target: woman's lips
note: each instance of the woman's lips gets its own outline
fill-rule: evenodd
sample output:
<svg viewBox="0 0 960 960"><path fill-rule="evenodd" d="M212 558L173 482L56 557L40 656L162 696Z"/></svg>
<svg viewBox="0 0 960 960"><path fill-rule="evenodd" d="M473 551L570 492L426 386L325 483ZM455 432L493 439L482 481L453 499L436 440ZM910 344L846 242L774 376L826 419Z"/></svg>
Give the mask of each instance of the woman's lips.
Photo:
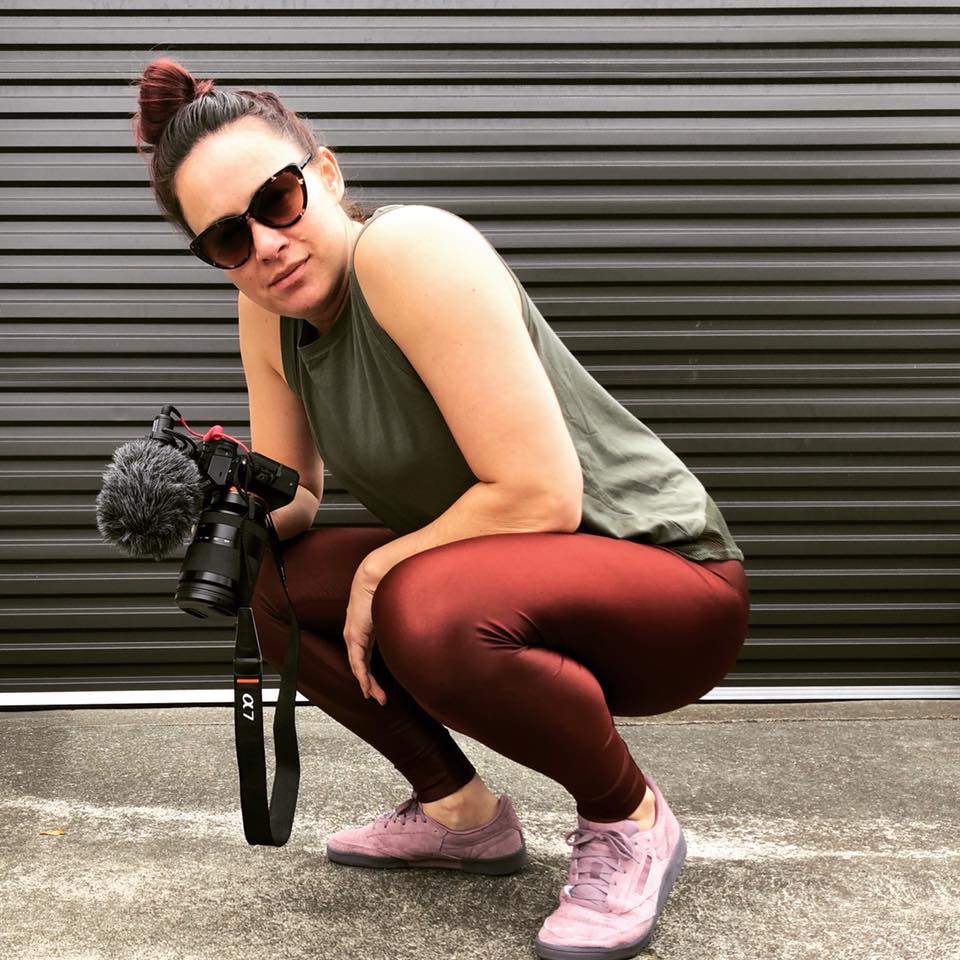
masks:
<svg viewBox="0 0 960 960"><path fill-rule="evenodd" d="M307 261L305 258L293 271L271 285L271 289L281 289L295 282L299 278L303 271L304 266Z"/></svg>

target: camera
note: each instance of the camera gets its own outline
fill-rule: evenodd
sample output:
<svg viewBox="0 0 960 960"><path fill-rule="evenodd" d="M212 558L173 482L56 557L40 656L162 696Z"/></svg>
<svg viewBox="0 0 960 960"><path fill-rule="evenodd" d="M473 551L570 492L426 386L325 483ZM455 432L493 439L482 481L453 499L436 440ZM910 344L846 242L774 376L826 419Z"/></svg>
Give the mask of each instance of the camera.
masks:
<svg viewBox="0 0 960 960"><path fill-rule="evenodd" d="M288 593L280 543L270 512L293 501L299 484L299 472L251 450L216 425L203 434L193 431L174 405L164 405L148 435L118 446L103 476L103 486L97 497L97 525L104 539L132 557L160 560L187 542L175 597L177 606L197 618L229 618L236 622L234 661L234 718L244 831L249 844L282 846L290 836L298 792L300 771L294 712L300 641L299 625ZM250 602L260 568L264 547L271 549L290 611L290 640L285 654L273 725L277 764L270 802L267 798L262 702L262 659Z"/></svg>
<svg viewBox="0 0 960 960"><path fill-rule="evenodd" d="M154 421L149 439L172 445L195 463L200 475L202 506L183 560L175 600L183 611L198 618L221 617L236 618L238 609L248 606L258 575L263 551L268 539L267 513L291 502L295 496L299 480L298 471L248 449L241 450L238 442L224 435L221 427L212 427L200 442L176 429L185 422L173 405L165 405Z"/></svg>

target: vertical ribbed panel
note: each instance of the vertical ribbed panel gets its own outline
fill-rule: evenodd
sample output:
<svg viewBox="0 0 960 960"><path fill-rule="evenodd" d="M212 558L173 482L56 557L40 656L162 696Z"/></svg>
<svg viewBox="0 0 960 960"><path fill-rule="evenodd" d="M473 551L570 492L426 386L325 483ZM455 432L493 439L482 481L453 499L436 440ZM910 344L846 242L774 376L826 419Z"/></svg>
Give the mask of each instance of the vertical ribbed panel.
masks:
<svg viewBox="0 0 960 960"><path fill-rule="evenodd" d="M0 672L0 692L229 688L233 631L192 620L172 603L180 561L135 563L100 542L93 513L101 472L117 444L144 434L163 402L174 402L193 424L248 436L246 397L236 334L236 291L223 274L194 260L159 214L130 136L136 76L154 56L169 55L224 86L271 88L313 122L341 162L351 195L371 208L391 202L437 204L472 221L509 261L553 327L594 376L680 455L713 494L745 554L754 599L749 642L728 686L956 684L960 678L958 578L958 366L960 16L953 5L811 2L778 9L758 2L671 2L643 11L626 2L386 2L142 4L7 1L0 17L0 366ZM320 524L376 522L328 476Z"/></svg>

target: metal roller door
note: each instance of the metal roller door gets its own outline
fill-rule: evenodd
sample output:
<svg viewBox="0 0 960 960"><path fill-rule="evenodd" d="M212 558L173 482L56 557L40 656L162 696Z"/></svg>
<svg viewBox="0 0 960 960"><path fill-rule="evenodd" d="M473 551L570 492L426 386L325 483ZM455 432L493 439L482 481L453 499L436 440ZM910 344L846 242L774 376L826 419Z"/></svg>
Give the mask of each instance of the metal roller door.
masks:
<svg viewBox="0 0 960 960"><path fill-rule="evenodd" d="M812 1L780 8L755 2L443 2L204 3L185 12L180 2L6 2L0 16L0 285L2 390L0 394L0 705L230 701L233 631L191 619L172 602L180 561L133 562L99 541L93 508L102 470L118 444L144 434L162 403L175 403L192 423L249 437L232 284L186 252L183 240L159 215L130 135L136 78L149 59L166 54L224 86L272 88L313 123L340 160L352 196L369 207L396 202L437 204L472 221L508 260L553 327L596 379L681 456L714 496L745 555L753 598L750 638L738 666L710 698L960 696L958 573L958 272L960 15L952 5ZM377 522L328 474L318 525Z"/></svg>

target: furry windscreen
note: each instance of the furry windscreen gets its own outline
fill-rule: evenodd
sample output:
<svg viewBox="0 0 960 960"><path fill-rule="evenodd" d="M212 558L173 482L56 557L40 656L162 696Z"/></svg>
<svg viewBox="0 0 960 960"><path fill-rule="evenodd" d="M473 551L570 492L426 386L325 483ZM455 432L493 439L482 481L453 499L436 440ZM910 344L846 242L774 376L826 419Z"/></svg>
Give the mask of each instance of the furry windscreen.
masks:
<svg viewBox="0 0 960 960"><path fill-rule="evenodd" d="M171 445L148 438L129 442L118 447L103 476L102 488L96 499L97 525L102 537L132 557L161 560L187 540L202 508L203 492L199 469L193 460Z"/></svg>

